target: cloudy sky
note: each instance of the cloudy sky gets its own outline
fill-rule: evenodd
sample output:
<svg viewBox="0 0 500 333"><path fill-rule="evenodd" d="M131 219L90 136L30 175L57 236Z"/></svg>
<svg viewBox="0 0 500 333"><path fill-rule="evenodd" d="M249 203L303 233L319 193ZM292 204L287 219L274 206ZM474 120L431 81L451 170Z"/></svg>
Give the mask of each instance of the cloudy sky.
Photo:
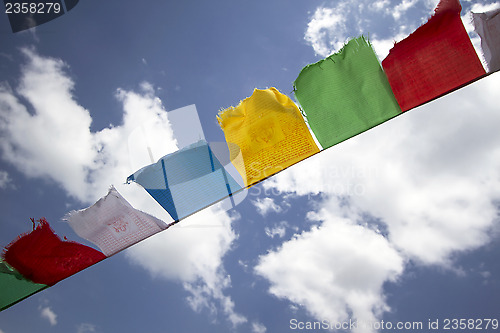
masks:
<svg viewBox="0 0 500 333"><path fill-rule="evenodd" d="M497 99L500 75L496 74L416 109L296 165L247 191L245 199L231 211L215 205L148 239L0 313L0 333L47 332L278 332L299 331L298 323L325 321L333 325L355 321L375 324L343 331L375 332L381 322L423 323L439 321L441 330L447 319L500 320L500 226L498 217L500 197L500 112ZM338 50L351 36L368 35L382 60L394 42L405 37L431 16L437 0L237 1L84 1L64 16L29 31L12 34L6 14L0 16L0 247L31 228L30 217L46 217L59 235L88 244L77 236L62 219L68 211L88 207L105 194L112 183L132 205L170 223L171 219L137 184L124 185L125 179L143 163L144 153L134 145L137 131L144 124L155 159L178 148L184 131L200 133L209 141L225 140L215 118L219 110L237 104L256 88L275 87L291 97L292 84L302 67ZM500 7L498 0L464 0L462 15L467 29L471 31L469 11L480 12ZM195 103L201 125L178 124L167 112ZM471 33L475 45L480 44L477 36Z"/></svg>

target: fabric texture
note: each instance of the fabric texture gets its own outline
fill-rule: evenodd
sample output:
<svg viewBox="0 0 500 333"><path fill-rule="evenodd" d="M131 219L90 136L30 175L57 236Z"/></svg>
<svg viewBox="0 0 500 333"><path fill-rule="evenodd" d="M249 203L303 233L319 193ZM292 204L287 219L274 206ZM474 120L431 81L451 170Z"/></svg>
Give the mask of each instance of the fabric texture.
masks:
<svg viewBox="0 0 500 333"><path fill-rule="evenodd" d="M107 195L88 208L83 210L70 212L66 218L73 230L81 237L90 241L99 247L106 256L110 256L154 234L166 229L167 225L162 221L152 216L133 208L120 194L114 187L111 187Z"/></svg>
<svg viewBox="0 0 500 333"><path fill-rule="evenodd" d="M18 271L25 278L39 284L52 285L106 258L104 254L90 247L74 242L61 240L53 231L45 219L40 219L38 225L31 233L23 235L6 247L3 258L7 263Z"/></svg>
<svg viewBox="0 0 500 333"><path fill-rule="evenodd" d="M1 311L30 296L35 293L48 287L47 285L34 283L26 279L18 272L0 258L0 311Z"/></svg>
<svg viewBox="0 0 500 333"><path fill-rule="evenodd" d="M212 204L230 196L242 188L225 169L212 151L208 143L203 140L163 157L156 163L145 167L128 177L127 182L134 181L138 183L177 221L186 217Z"/></svg>
<svg viewBox="0 0 500 333"><path fill-rule="evenodd" d="M306 66L300 73L294 83L295 95L305 113L308 123L319 142L325 149L373 127L401 113L400 109L374 51L369 42L363 36L350 41L338 52L316 63Z"/></svg>
<svg viewBox="0 0 500 333"><path fill-rule="evenodd" d="M481 46L483 54L488 66L489 72L494 72L500 70L500 8L483 13L472 13L475 30L481 38Z"/></svg>
<svg viewBox="0 0 500 333"><path fill-rule="evenodd" d="M225 136L227 142L236 144L241 150L242 163L233 163L244 179L246 186L250 186L320 151L310 133L299 110L290 98L282 94L275 88L270 88L263 90L255 89L251 97L246 98L237 106L221 111L217 118ZM232 159L237 154L230 148Z"/></svg>
<svg viewBox="0 0 500 333"><path fill-rule="evenodd" d="M405 39L398 43L391 49L387 58L381 61L397 100L402 110L406 111L456 89L468 83L485 74L484 69L474 49L470 39L462 23L460 15L461 6L458 0L441 0L435 10L435 14L423 25Z"/></svg>

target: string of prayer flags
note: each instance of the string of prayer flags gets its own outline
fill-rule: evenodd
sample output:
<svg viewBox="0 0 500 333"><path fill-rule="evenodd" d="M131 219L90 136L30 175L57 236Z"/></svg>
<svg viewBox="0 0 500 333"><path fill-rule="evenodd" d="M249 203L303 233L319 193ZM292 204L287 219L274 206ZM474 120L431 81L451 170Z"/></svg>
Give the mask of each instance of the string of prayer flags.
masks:
<svg viewBox="0 0 500 333"><path fill-rule="evenodd" d="M135 209L126 201L114 187L111 187L107 195L88 208L82 210L70 212L67 216L66 219L76 234L83 238L88 240L98 246L106 256L110 256L142 240L167 228L166 223L152 216Z"/></svg>
<svg viewBox="0 0 500 333"><path fill-rule="evenodd" d="M363 37L350 40L339 52L318 62L304 67L294 83L294 93L306 116L309 126L322 146L325 149L373 127L401 113L400 109L375 53L369 42Z"/></svg>
<svg viewBox="0 0 500 333"><path fill-rule="evenodd" d="M48 287L47 285L35 283L26 279L18 272L4 261L0 258L0 311L1 311L26 298Z"/></svg>
<svg viewBox="0 0 500 333"><path fill-rule="evenodd" d="M225 169L206 141L202 140L163 157L158 162L145 167L128 177L127 182L134 181L141 185L169 214L176 221L186 217L206 207L227 197L231 197L233 193L240 191L243 187Z"/></svg>
<svg viewBox="0 0 500 333"><path fill-rule="evenodd" d="M64 279L106 258L104 254L94 249L79 243L70 241L62 240L55 234L46 220L42 218L32 232L21 236L6 247L6 249L2 255L3 260L11 266L25 278L33 282L51 286Z"/></svg>
<svg viewBox="0 0 500 333"><path fill-rule="evenodd" d="M406 111L434 99L476 79L486 74L460 18L461 6L458 0L441 0L437 6L434 14L428 21L405 39L395 44L382 64L397 100L402 110Z"/></svg>
<svg viewBox="0 0 500 333"><path fill-rule="evenodd" d="M228 108L220 112L217 118L228 144L234 144L241 149L242 163L234 165L246 182L245 186L250 186L314 154L319 151L298 108L289 97L280 93L277 89L272 87L264 90L255 89L251 96L240 102L238 106ZM235 156L235 151L230 146L231 159Z"/></svg>
<svg viewBox="0 0 500 333"><path fill-rule="evenodd" d="M127 178L127 182L138 182L176 221L168 224L133 208L112 186L107 195L88 208L69 213L66 219L75 232L100 248L102 253L86 245L59 239L44 218L33 223L33 231L19 237L6 247L0 258L0 311L23 299L160 231L196 212L217 202L229 203L234 207L242 190L320 151L299 109L292 100L274 88L255 89L252 95L233 107L221 111L217 118L227 140L219 146L197 138L204 136L194 105L184 108L169 116L170 121L176 118L187 125L176 126L177 143L182 142L188 146L163 157L157 162L142 168ZM461 7L458 0L440 0L433 16L413 33L393 47L381 66L370 43L363 37L351 40L338 52L318 62L304 67L294 82L294 92L310 127L321 145L325 149L382 123L406 111L472 82L486 74L460 18ZM481 39L481 45L490 73L500 70L500 9L473 15L474 26ZM138 132L130 137L129 146L142 152L142 156L154 161L150 143ZM69 11L79 0L65 0Z"/></svg>
<svg viewBox="0 0 500 333"><path fill-rule="evenodd" d="M500 8L483 13L472 13L475 30L481 39L481 47L490 73L500 70Z"/></svg>

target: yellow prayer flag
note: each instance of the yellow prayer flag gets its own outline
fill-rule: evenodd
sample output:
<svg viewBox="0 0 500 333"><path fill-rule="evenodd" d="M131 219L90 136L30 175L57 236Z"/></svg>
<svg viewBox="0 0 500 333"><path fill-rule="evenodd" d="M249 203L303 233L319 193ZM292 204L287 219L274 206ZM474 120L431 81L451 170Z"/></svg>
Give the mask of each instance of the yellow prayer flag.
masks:
<svg viewBox="0 0 500 333"><path fill-rule="evenodd" d="M251 97L245 98L237 107L230 107L222 111L217 118L224 133L227 142L236 144L241 151L234 150L233 145L229 145L232 160L236 168L245 181L246 186L250 186L314 154L320 151L312 137L297 106L289 97L280 93L275 87L263 90L255 89ZM240 152L242 156L242 161L233 160Z"/></svg>

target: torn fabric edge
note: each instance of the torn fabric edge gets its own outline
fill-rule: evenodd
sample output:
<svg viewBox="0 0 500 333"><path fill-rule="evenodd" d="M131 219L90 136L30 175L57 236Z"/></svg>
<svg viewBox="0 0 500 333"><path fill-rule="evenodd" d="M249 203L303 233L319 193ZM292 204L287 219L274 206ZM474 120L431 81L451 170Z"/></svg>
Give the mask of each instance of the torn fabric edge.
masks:
<svg viewBox="0 0 500 333"><path fill-rule="evenodd" d="M351 138L401 114L401 110L399 106L376 54L369 40L364 35L349 40L339 51L315 63L309 64L302 69L294 83L293 93L300 104L308 125L320 144L323 150ZM344 82L351 77L351 85Z"/></svg>
<svg viewBox="0 0 500 333"><path fill-rule="evenodd" d="M218 123L223 131L228 145L235 144L240 148L242 159L240 164L233 162L237 170L245 180L245 187L250 187L286 168L301 161L307 157L319 152L319 148L301 112L295 103L287 96L281 93L275 87L264 89L254 89L252 95L241 101L236 107L232 106L220 111L217 117Z"/></svg>
<svg viewBox="0 0 500 333"><path fill-rule="evenodd" d="M6 247L2 255L3 260L11 266L27 279L33 282L51 286L64 279L107 258L104 254L92 248L74 241L61 240L54 232L47 221L42 217L36 226L33 218L34 229L29 233L20 236Z"/></svg>
<svg viewBox="0 0 500 333"><path fill-rule="evenodd" d="M459 0L441 0L436 7L435 12L426 23L422 25L400 42L396 43L382 63L394 93L403 112L407 111L458 89L483 77L486 73L480 60L464 27L460 16L461 6Z"/></svg>
<svg viewBox="0 0 500 333"><path fill-rule="evenodd" d="M500 8L498 8L493 10L482 13L471 13L472 17L472 21L476 33L480 36L482 53L487 65L489 73L499 71L500 69Z"/></svg>
<svg viewBox="0 0 500 333"><path fill-rule="evenodd" d="M127 202L112 185L107 195L99 200L93 205L85 209L68 213L64 219L68 222L77 235L97 245L101 250L108 257L121 251L167 228L166 223L152 216L134 208Z"/></svg>

